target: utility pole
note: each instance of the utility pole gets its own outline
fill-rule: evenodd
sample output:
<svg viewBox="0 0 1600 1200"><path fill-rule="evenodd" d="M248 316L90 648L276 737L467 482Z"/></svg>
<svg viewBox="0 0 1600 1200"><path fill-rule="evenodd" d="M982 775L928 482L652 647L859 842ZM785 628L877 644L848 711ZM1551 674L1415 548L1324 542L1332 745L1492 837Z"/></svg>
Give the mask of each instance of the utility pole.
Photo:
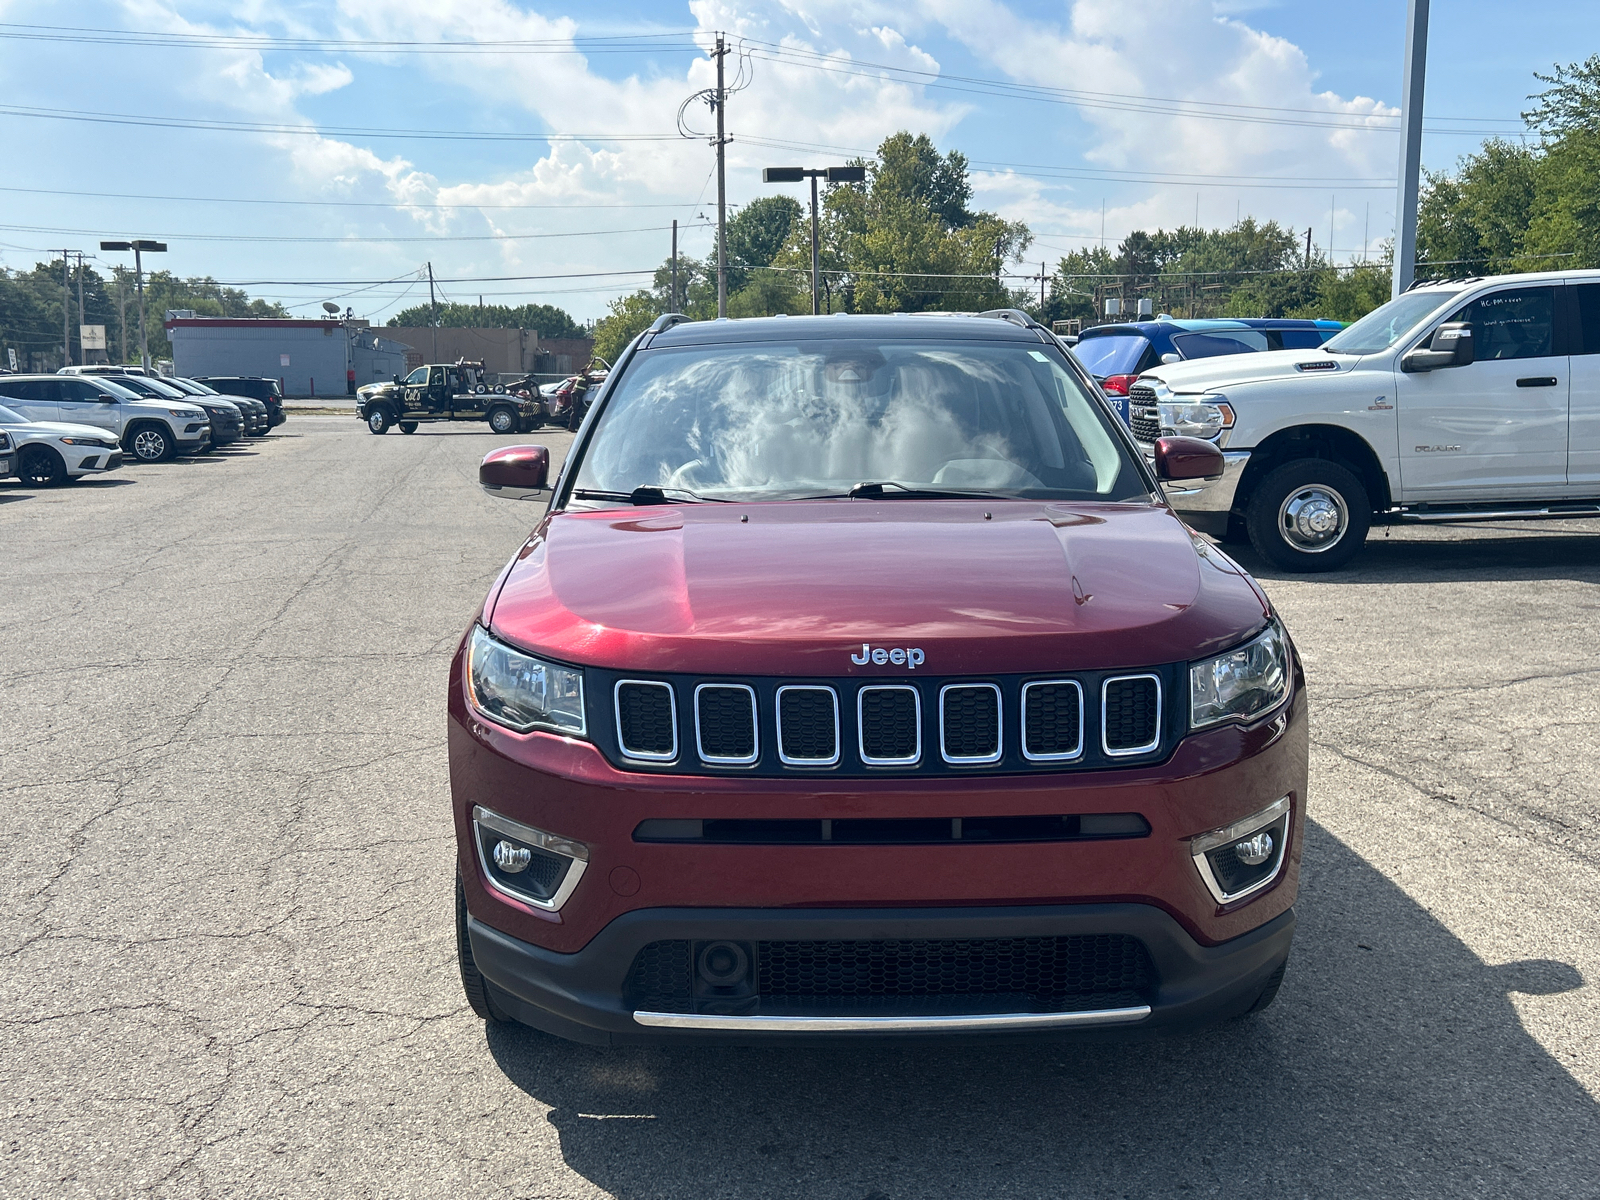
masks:
<svg viewBox="0 0 1600 1200"><path fill-rule="evenodd" d="M1041 319L1042 319L1046 303L1047 264L1043 260L1041 263L1040 282L1040 303Z"/></svg>
<svg viewBox="0 0 1600 1200"><path fill-rule="evenodd" d="M71 251L64 248L61 252L63 256L63 367L72 365L69 334L70 306L69 262Z"/></svg>
<svg viewBox="0 0 1600 1200"><path fill-rule="evenodd" d="M1306 232L1305 264L1305 269L1309 270L1311 263L1311 248L1312 228L1309 226Z"/></svg>
<svg viewBox="0 0 1600 1200"><path fill-rule="evenodd" d="M432 352L431 361L438 362L437 341L438 313L433 273L430 260L427 264L427 270L430 293L430 319L432 346Z"/></svg>
<svg viewBox="0 0 1600 1200"><path fill-rule="evenodd" d="M80 355L86 364L88 356L82 341L82 329L87 322L83 291L83 262L84 256L82 252L76 252L77 262L77 293L80 318L80 336L79 343Z"/></svg>
<svg viewBox="0 0 1600 1200"><path fill-rule="evenodd" d="M1397 297L1409 288L1415 278L1416 234L1429 4L1429 0L1409 0L1402 101L1402 127L1396 219L1396 235L1392 276L1392 297Z"/></svg>
<svg viewBox="0 0 1600 1200"><path fill-rule="evenodd" d="M723 35L718 33L715 50L717 81L714 105L717 113L716 158L718 205L717 226L717 275L718 319L726 318L726 236L725 138L725 114L726 96L724 80L724 63L727 50Z"/></svg>
<svg viewBox="0 0 1600 1200"><path fill-rule="evenodd" d="M674 312L678 311L678 222L675 218L672 223L671 258L671 292L668 306L668 310Z"/></svg>

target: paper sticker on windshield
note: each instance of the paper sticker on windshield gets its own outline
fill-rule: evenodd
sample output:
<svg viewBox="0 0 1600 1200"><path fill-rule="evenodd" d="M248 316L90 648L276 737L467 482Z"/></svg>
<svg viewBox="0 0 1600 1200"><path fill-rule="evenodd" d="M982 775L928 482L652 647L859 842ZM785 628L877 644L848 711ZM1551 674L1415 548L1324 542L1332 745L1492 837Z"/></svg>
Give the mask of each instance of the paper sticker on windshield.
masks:
<svg viewBox="0 0 1600 1200"><path fill-rule="evenodd" d="M1035 360L1042 363L1049 363L1048 357L1040 351L1031 350L1027 353Z"/></svg>

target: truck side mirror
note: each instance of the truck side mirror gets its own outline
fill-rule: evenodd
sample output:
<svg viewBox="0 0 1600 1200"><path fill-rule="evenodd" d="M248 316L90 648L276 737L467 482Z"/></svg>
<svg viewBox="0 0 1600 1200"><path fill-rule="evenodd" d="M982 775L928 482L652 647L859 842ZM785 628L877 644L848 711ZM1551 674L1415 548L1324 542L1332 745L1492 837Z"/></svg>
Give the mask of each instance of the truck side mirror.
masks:
<svg viewBox="0 0 1600 1200"><path fill-rule="evenodd" d="M1159 438L1154 442L1154 464L1158 479L1165 481L1220 478L1224 471L1225 460L1220 450L1212 443L1199 438L1175 436Z"/></svg>
<svg viewBox="0 0 1600 1200"><path fill-rule="evenodd" d="M1427 347L1420 346L1410 351L1401 358L1401 370L1407 372L1423 372L1439 369L1469 365L1475 361L1471 322L1451 322L1440 325L1436 330Z"/></svg>
<svg viewBox="0 0 1600 1200"><path fill-rule="evenodd" d="M479 466L479 483L490 496L510 499L536 499L548 492L549 452L545 446L520 445L499 448L486 455Z"/></svg>

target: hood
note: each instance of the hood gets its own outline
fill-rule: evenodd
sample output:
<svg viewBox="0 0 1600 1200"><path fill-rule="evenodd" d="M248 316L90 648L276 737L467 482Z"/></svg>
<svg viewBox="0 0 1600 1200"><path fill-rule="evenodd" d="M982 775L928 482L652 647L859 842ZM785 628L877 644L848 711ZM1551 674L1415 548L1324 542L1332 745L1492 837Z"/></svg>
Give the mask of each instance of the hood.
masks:
<svg viewBox="0 0 1600 1200"><path fill-rule="evenodd" d="M1196 393L1228 386L1289 377L1329 377L1348 372L1359 360L1358 356L1328 354L1319 349L1273 351L1212 357L1156 367L1142 373L1141 378L1159 378L1175 393ZM1316 363L1319 367L1309 371L1300 370L1300 364ZM1332 369L1321 364L1334 363Z"/></svg>
<svg viewBox="0 0 1600 1200"><path fill-rule="evenodd" d="M15 438L26 438L30 435L41 435L47 437L72 437L91 438L110 443L117 443L117 434L109 429L79 424L36 421L20 424L8 423L0 426Z"/></svg>
<svg viewBox="0 0 1600 1200"><path fill-rule="evenodd" d="M535 532L511 566L490 608L489 627L510 643L566 661L621 670L813 676L874 675L906 668L852 663L863 647L921 649L926 673L938 675L1148 666L1201 657L1226 648L1260 627L1268 613L1262 597L1229 559L1197 543L1170 510L1156 505L855 500L686 505L555 514Z"/></svg>

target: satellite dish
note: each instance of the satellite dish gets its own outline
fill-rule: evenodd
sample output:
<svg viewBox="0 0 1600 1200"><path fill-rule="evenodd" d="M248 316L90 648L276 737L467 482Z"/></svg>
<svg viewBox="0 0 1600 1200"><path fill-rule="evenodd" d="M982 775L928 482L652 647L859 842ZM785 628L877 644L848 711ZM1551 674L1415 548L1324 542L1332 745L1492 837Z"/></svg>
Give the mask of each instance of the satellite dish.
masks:
<svg viewBox="0 0 1600 1200"><path fill-rule="evenodd" d="M326 312L332 315L337 315L340 311L340 307L337 303L330 301L324 301L321 306Z"/></svg>

